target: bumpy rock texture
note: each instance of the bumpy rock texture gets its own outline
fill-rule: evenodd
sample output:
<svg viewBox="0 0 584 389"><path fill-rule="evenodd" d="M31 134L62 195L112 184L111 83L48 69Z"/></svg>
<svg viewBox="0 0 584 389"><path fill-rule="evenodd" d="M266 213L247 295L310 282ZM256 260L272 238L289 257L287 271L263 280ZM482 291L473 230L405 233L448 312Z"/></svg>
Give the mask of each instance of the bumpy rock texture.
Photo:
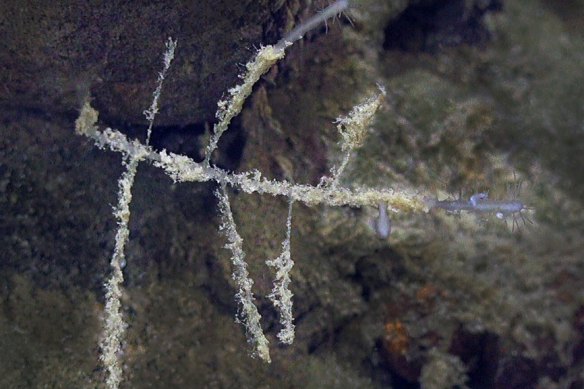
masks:
<svg viewBox="0 0 584 389"><path fill-rule="evenodd" d="M278 255L285 228L287 205L282 199L233 193L232 206L249 260L260 312L273 349L271 366L249 358L243 330L233 322L235 310L228 255L222 244L211 185L173 184L160 170L141 164L135 185L127 260L124 311L130 325L124 351L126 387L332 387L444 387L465 382L471 388L581 387L584 383L584 270L583 251L584 145L584 5L583 1L414 0L389 1L363 0L351 12L304 38L257 86L243 112L220 143L219 165L232 170L258 169L268 177L315 184L342 155L333 119L346 113L381 81L388 90L387 102L365 144L355 156L342 182L346 186L417 187L423 192L448 193L487 191L493 199L513 196L507 187L522 180L520 198L535 209L529 216L535 223L512 233L502 220L440 214L394 215L391 241L380 241L368 226L375 210L294 207L292 251L296 264L292 274L297 336L292 347L275 347L279 324L268 299L273 275L263 262ZM153 3L146 6L91 5L54 2L43 7L5 0L0 7L0 213L0 387L100 387L104 374L96 358L104 289L115 229L111 206L116 203L116 182L122 171L119 155L99 150L72 132L77 109L89 94L100 113L100 122L144 139L144 110L149 106L166 37L179 39L176 59L164 88L152 145L201 159L218 98L237 81L238 64L247 62L256 46L274 42L296 22L326 5L323 1L231 1Z"/></svg>

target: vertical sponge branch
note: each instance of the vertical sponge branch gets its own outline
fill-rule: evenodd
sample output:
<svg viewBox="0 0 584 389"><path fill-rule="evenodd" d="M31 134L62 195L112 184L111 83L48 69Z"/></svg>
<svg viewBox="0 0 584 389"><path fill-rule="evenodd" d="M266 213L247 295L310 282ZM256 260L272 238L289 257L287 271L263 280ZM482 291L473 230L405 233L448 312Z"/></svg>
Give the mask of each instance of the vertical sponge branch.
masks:
<svg viewBox="0 0 584 389"><path fill-rule="evenodd" d="M123 339L126 326L121 313L121 301L122 291L121 286L123 282L122 264L124 260L124 249L129 237L128 223L130 216L130 205L132 198L131 189L133 185L139 160L144 156L138 153L133 155L128 151L124 152L128 160L124 162L126 170L118 181L118 206L113 210L119 226L116 233L114 253L110 262L111 275L105 284L106 294L106 303L104 311L104 328L100 343L101 350L100 359L107 371L106 385L108 389L117 389L122 378L122 368L119 356L120 346ZM91 136L97 133L96 123L99 115L86 101L76 122L76 133Z"/></svg>
<svg viewBox="0 0 584 389"><path fill-rule="evenodd" d="M252 290L253 281L249 276L245 259L245 254L242 247L243 240L237 232L230 205L225 185L221 185L221 187L214 192L219 202L218 206L222 223L219 229L224 235L228 242L224 247L232 252L232 258L233 272L232 277L239 289L235 296L240 305L239 312L239 321L245 326L248 342L252 344L254 348L253 354L257 356L268 363L271 361L269 352L268 341L263 333L260 323L261 316L258 311L254 303L254 298Z"/></svg>
<svg viewBox="0 0 584 389"><path fill-rule="evenodd" d="M101 341L101 352L100 359L108 371L108 376L106 382L108 389L117 389L122 378L121 362L118 353L123 339L126 326L121 313L121 299L122 291L121 286L124 280L122 270L122 264L124 260L124 249L129 237L128 223L130 216L130 205L132 198L131 189L133 185L139 160L130 156L129 161L125 162L126 170L119 180L118 205L114 212L118 222L118 229L116 233L114 253L110 263L112 273L105 285L106 291L106 304L104 314L104 330Z"/></svg>
<svg viewBox="0 0 584 389"><path fill-rule="evenodd" d="M159 110L159 101L162 90L162 86L173 59L177 43L177 41L169 37L166 44L166 50L163 59L163 70L158 75L157 86L153 94L153 100L149 109L145 110L143 113L148 121L149 125L147 131L146 145L150 143L151 134L155 117Z"/></svg>
<svg viewBox="0 0 584 389"><path fill-rule="evenodd" d="M266 261L266 264L276 269L276 276L274 282L274 287L269 297L279 312L282 328L278 334L278 337L281 342L287 344L292 344L294 339L294 329L292 309L292 299L293 295L289 289L290 279L290 272L295 263L291 258L291 249L290 245L291 235L291 230L292 208L293 200L290 200L286 225L286 237L282 244L282 253L276 259Z"/></svg>
<svg viewBox="0 0 584 389"><path fill-rule="evenodd" d="M121 313L121 300L122 292L121 285L123 281L122 264L124 260L124 250L129 234L128 224L130 215L130 205L132 197L131 191L134 181L139 160L144 156L140 154L131 155L126 151L129 160L125 162L126 170L118 182L118 204L114 211L114 215L118 222L118 229L116 233L114 252L110 263L111 269L111 275L105 285L106 293L106 303L104 313L104 330L100 341L101 351L100 358L107 371L106 385L108 389L117 389L122 378L122 369L119 355L120 345L123 339L126 326ZM76 122L76 133L91 136L96 134L97 129L96 124L99 114L89 105L86 101Z"/></svg>

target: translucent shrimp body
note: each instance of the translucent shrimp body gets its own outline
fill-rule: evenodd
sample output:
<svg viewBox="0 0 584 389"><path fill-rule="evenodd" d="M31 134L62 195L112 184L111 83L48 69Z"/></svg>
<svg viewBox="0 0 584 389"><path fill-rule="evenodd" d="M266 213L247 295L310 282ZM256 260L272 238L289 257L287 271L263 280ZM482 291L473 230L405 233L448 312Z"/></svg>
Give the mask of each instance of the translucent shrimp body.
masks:
<svg viewBox="0 0 584 389"><path fill-rule="evenodd" d="M442 209L448 212L455 213L459 213L464 211L479 214L495 214L496 218L503 219L510 215L513 219L512 223L513 229L518 226L517 219L517 215L526 225L526 222L533 223L521 213L527 209L526 205L517 199L508 201L499 201L489 200L486 192L473 194L467 202L461 199L453 200L445 200L441 201L433 200L427 201L428 209Z"/></svg>
<svg viewBox="0 0 584 389"><path fill-rule="evenodd" d="M472 211L478 213L495 213L500 219L499 214L503 216L506 215L510 215L521 212L522 210L526 209L525 205L520 201L516 200L510 201L494 201L487 200L478 202L472 207Z"/></svg>

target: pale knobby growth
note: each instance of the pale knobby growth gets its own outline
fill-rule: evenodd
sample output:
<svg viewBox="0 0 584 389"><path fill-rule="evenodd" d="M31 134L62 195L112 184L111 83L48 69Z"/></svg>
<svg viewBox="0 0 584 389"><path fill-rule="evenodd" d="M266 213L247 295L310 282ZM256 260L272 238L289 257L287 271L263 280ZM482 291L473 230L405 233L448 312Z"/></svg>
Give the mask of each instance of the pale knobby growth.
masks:
<svg viewBox="0 0 584 389"><path fill-rule="evenodd" d="M453 388L468 389L467 383L468 379L465 366L459 357L447 353L434 348L428 351L428 360L422 369L420 379L422 389L434 389Z"/></svg>
<svg viewBox="0 0 584 389"><path fill-rule="evenodd" d="M339 132L341 136L341 149L345 154L339 167L330 169L332 177L328 179L329 181L323 181L324 184L328 184L333 188L337 186L340 177L347 166L354 151L361 147L366 139L370 124L373 120L375 114L381 105L386 92L382 85L378 85L380 93L370 98L363 103L354 107L347 117L339 117L336 121Z"/></svg>
<svg viewBox="0 0 584 389"><path fill-rule="evenodd" d="M117 388L121 379L121 364L119 355L125 327L120 310L121 286L123 282L122 265L124 261L124 247L128 239L128 224L130 213L131 190L138 162L145 160L161 168L176 182L216 182L221 188L216 191L222 223L221 229L228 241L226 247L232 252L233 276L238 288L236 296L240 305L239 319L245 327L249 342L254 346L253 354L268 362L270 361L268 342L261 328L260 321L261 317L254 303L252 288L253 283L248 274L241 238L237 232L226 190L228 185L247 193L269 194L286 197L290 205L286 225L287 229L281 255L277 259L266 262L276 271L274 288L269 297L279 311L282 329L278 336L283 343L291 343L294 337L294 329L292 311L292 294L289 289L290 273L293 263L290 253L290 241L292 210L292 203L298 201L308 205L325 204L329 206L377 207L381 202L395 211L426 211L427 207L422 196L414 192L362 188L350 189L339 186L336 181L348 162L348 157L330 180L334 185L313 186L266 179L257 171L232 173L211 165L210 161L222 134L226 131L231 120L239 114L254 85L271 66L284 56L286 48L301 37L309 28L301 25L275 45L261 48L255 57L246 65L247 73L240 77L244 83L229 90L230 97L225 101L219 101L216 117L220 120L214 127L214 133L206 149L204 162L198 163L185 156L169 153L164 150L159 152L137 140L129 141L124 134L110 128L99 131L96 125L98 113L86 101L76 123L76 133L91 137L101 149L106 147L116 152L121 152L127 160L126 171L119 180L120 187L115 215L118 219L118 231L116 237L116 247L111 261L112 275L106 284L105 326L102 342L102 360L109 374L107 382L108 388ZM337 119L342 138L341 148L349 154L361 145L376 111L380 106L385 91L380 86L380 92L354 108L348 116ZM163 71L159 74L158 83L151 107L144 112L149 122L148 141L156 113L164 79L174 56L176 42L169 40L166 45ZM348 1L337 1L309 21L309 27L313 28L329 17L346 9Z"/></svg>

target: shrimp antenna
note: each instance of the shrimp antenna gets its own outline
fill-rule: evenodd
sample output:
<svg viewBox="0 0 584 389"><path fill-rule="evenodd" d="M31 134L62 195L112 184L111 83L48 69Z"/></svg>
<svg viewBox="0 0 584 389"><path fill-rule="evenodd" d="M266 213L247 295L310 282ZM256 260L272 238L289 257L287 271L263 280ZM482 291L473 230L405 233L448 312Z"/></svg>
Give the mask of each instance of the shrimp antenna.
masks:
<svg viewBox="0 0 584 389"><path fill-rule="evenodd" d="M349 7L349 0L337 0L320 12L299 25L287 34L279 41L275 45L275 50L284 50L286 47L300 39L308 32L312 30L331 17L341 13Z"/></svg>

